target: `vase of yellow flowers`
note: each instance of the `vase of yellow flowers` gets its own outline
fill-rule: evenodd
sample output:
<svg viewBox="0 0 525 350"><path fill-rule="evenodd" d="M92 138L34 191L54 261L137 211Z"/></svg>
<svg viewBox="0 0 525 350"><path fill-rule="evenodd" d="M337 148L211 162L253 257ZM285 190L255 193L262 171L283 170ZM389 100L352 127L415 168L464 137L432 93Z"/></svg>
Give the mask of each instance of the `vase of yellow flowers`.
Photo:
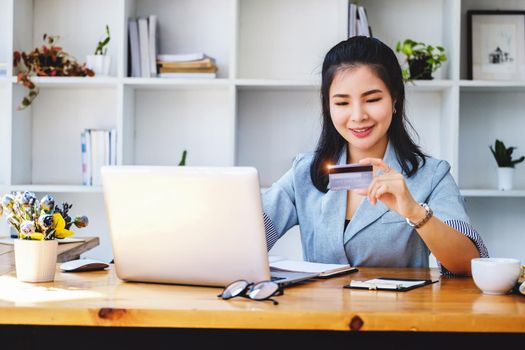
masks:
<svg viewBox="0 0 525 350"><path fill-rule="evenodd" d="M17 280L28 282L48 282L54 280L57 258L58 240L74 235L70 229L73 224L79 228L88 226L88 218L84 216L78 216L73 219L67 214L73 205L64 202L61 208L55 204L55 200L51 195L46 195L39 202L33 192L26 191L3 195L0 205L0 216L5 214L8 222L18 233L18 238L14 240L15 260Z"/></svg>

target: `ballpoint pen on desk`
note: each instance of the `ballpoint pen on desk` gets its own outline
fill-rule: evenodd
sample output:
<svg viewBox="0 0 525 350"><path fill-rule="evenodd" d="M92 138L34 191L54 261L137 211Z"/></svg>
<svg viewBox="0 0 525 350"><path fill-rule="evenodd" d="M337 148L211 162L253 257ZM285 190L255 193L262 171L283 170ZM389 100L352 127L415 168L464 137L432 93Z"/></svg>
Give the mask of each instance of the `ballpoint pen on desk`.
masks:
<svg viewBox="0 0 525 350"><path fill-rule="evenodd" d="M401 285L397 283L385 282L386 283L371 282L355 280L352 280L349 285L350 287L357 288L366 288L370 290L385 289L390 289L395 290L400 289Z"/></svg>

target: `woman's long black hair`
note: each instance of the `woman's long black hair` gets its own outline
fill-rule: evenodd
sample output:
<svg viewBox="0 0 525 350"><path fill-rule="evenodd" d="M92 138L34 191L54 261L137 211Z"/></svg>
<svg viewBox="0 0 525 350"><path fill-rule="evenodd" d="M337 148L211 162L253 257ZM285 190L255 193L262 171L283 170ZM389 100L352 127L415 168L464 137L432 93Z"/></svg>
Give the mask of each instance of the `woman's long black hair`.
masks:
<svg viewBox="0 0 525 350"><path fill-rule="evenodd" d="M413 129L404 114L405 92L401 68L393 51L386 45L377 39L361 36L356 36L340 42L331 49L326 55L323 63L322 72L321 96L323 121L321 133L310 170L311 178L314 185L320 192L327 192L328 177L327 164L336 164L348 142L339 133L333 124L330 113L330 107L329 90L336 73L343 69L365 65L372 69L385 84L395 103L392 121L387 133L390 142L395 150L397 158L405 174L409 177L415 174L419 167L419 159L424 165L426 156L414 142L407 131L407 125Z"/></svg>

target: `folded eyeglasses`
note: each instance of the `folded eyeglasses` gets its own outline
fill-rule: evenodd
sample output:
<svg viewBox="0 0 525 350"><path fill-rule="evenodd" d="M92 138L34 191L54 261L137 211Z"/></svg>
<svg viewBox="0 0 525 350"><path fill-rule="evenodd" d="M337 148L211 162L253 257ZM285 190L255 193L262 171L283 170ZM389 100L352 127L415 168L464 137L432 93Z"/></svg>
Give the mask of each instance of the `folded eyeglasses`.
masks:
<svg viewBox="0 0 525 350"><path fill-rule="evenodd" d="M245 280L238 280L231 283L225 287L222 293L217 296L225 300L230 299L238 296L248 298L252 300L259 301L270 300L274 305L278 305L277 301L271 298L273 296L278 296L284 294L283 288L275 282L271 281L263 281L255 283L250 283Z"/></svg>

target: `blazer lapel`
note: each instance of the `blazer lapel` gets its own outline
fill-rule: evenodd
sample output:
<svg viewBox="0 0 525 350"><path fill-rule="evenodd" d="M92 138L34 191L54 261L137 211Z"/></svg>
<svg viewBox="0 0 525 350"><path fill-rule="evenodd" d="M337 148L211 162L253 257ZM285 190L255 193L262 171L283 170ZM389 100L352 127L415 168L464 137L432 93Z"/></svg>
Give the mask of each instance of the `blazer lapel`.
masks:
<svg viewBox="0 0 525 350"><path fill-rule="evenodd" d="M353 237L365 228L377 220L389 210L383 203L379 201L373 206L367 198L364 198L358 207L353 217L344 234L344 245ZM392 168L400 173L401 168L397 161L394 149L389 142L383 160ZM344 208L346 208L346 204L345 202Z"/></svg>

